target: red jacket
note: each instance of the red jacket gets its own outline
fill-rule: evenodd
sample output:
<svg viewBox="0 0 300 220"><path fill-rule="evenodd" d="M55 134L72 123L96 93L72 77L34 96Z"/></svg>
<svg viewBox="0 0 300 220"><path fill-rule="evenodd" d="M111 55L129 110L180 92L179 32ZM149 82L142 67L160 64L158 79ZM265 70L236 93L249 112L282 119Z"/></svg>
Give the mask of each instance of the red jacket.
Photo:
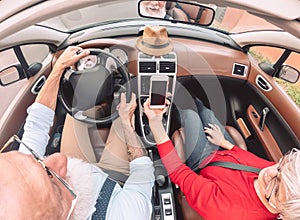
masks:
<svg viewBox="0 0 300 220"><path fill-rule="evenodd" d="M226 168L215 166L208 166L201 170L200 175L193 171L181 161L177 154L171 141L158 145L158 150L164 164L173 183L177 184L185 195L188 203L193 208L203 217L207 220L220 220L218 219L243 220L249 219L259 220L276 219L277 215L270 213L262 203L256 193L254 187L254 180L258 175L254 173L245 171L238 171ZM211 161L228 161L261 168L273 165L274 163L260 158L249 152L235 146L232 150L225 150L217 152Z"/></svg>

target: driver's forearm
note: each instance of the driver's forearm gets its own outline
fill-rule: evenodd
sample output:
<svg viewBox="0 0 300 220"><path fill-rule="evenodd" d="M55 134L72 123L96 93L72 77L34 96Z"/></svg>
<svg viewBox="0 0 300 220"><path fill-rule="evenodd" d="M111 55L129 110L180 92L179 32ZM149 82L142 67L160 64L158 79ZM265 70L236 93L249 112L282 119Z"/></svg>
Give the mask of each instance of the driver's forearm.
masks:
<svg viewBox="0 0 300 220"><path fill-rule="evenodd" d="M35 102L42 104L55 111L57 99L58 92L60 80L60 78L64 70L62 69L53 69L38 95L37 96Z"/></svg>

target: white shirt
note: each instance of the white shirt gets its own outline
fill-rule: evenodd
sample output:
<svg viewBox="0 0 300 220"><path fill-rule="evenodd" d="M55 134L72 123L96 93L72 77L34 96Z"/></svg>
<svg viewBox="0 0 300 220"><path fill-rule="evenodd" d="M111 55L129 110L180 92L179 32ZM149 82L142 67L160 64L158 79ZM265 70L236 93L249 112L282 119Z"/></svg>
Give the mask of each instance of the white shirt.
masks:
<svg viewBox="0 0 300 220"><path fill-rule="evenodd" d="M152 189L154 182L154 171L153 164L149 157L144 156L136 159L130 162L130 176L122 188L117 183L112 193L108 207L106 217L107 220L144 220L151 218L152 208L151 198L152 194ZM24 142L40 155L44 155L45 153L49 138L48 132L53 123L54 111L39 103L33 103L27 110L28 114L24 128L24 133L22 139ZM108 175L99 168L94 165L90 164L92 173L92 183L86 183L91 186L94 193L93 198L93 204L95 205L100 191L104 182ZM22 144L18 151L28 154L30 154ZM90 219L96 207L91 207L89 220Z"/></svg>

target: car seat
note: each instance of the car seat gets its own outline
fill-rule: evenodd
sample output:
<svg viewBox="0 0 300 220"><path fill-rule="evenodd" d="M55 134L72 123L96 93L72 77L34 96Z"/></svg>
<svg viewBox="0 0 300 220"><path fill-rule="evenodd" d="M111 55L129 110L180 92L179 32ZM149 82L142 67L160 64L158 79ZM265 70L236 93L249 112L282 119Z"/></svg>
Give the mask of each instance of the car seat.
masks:
<svg viewBox="0 0 300 220"><path fill-rule="evenodd" d="M203 7L196 7L193 5L186 4L182 4L178 3L178 7L184 12L190 21L199 24L208 24L211 22L212 18L214 15L212 11L210 10L208 10Z"/></svg>
<svg viewBox="0 0 300 220"><path fill-rule="evenodd" d="M187 15L184 11L177 7L176 8L177 3L175 2L167 2L166 7L167 14L173 18L173 19L181 21L188 22L189 20L188 16Z"/></svg>

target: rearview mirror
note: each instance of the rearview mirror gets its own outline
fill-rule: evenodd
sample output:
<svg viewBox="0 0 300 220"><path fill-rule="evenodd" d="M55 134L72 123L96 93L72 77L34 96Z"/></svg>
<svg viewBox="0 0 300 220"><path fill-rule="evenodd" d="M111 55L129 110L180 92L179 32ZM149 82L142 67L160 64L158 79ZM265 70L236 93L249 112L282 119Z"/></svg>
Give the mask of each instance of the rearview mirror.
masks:
<svg viewBox="0 0 300 220"><path fill-rule="evenodd" d="M278 74L278 78L282 79L291 83L295 83L297 82L299 78L299 74L300 74L298 70L293 67L292 67L288 65L282 65L282 66L279 71Z"/></svg>
<svg viewBox="0 0 300 220"><path fill-rule="evenodd" d="M180 22L184 23L195 24L203 26L210 26L214 19L215 13L214 9L205 5L201 5L195 2L185 2L173 0L164 0L154 1L144 0L140 0L138 4L138 12L141 17L152 18L164 20L169 20L172 22Z"/></svg>

